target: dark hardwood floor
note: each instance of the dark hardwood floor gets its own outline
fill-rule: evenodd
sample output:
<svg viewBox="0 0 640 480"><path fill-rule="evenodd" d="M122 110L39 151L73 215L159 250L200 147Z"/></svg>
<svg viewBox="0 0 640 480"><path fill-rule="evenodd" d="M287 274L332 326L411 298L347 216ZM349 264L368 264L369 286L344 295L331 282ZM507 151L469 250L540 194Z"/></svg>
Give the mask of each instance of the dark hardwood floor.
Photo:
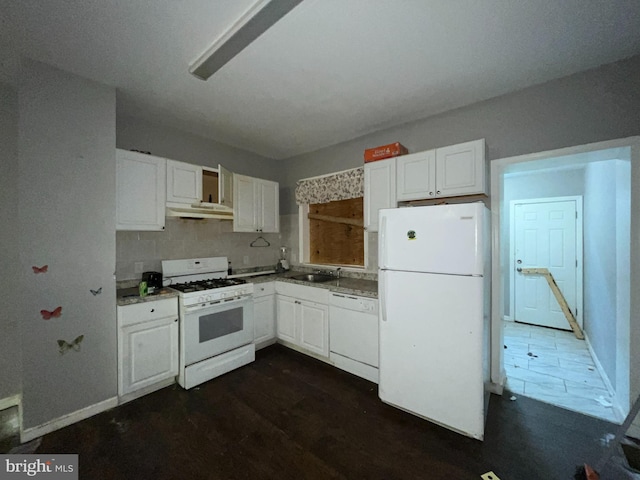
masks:
<svg viewBox="0 0 640 480"><path fill-rule="evenodd" d="M572 479L575 467L585 462L594 464L606 449L600 442L605 434L616 431L614 425L522 397L510 402L508 394L491 398L484 443L469 439L382 403L378 398L376 385L276 344L258 352L254 363L187 391L177 386L169 387L43 437L38 453L79 453L81 479L400 479L479 479L482 474L492 470L501 480Z"/></svg>

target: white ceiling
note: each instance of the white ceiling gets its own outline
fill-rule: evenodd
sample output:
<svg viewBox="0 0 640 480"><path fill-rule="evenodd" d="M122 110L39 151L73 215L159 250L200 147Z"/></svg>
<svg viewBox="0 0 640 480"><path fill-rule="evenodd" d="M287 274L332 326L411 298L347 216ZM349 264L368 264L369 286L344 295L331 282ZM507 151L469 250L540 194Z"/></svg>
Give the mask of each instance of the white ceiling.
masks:
<svg viewBox="0 0 640 480"><path fill-rule="evenodd" d="M640 0L306 0L204 83L188 73L188 65L212 44L255 0L0 0L0 81L14 81L18 53L118 88L118 114L143 118L188 131L273 158L286 158L345 141L371 132L435 114L640 53Z"/></svg>

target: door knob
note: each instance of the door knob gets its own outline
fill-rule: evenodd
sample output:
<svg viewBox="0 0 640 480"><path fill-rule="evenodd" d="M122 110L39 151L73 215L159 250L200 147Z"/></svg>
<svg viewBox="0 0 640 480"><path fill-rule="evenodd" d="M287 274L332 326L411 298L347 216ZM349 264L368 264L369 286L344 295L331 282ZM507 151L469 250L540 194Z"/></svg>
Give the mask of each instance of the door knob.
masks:
<svg viewBox="0 0 640 480"><path fill-rule="evenodd" d="M521 272L522 270L521 266L520 268L519 266L516 270L518 271L516 272Z"/></svg>
<svg viewBox="0 0 640 480"><path fill-rule="evenodd" d="M517 262L519 264L523 263L522 262L522 260L518 259Z"/></svg>

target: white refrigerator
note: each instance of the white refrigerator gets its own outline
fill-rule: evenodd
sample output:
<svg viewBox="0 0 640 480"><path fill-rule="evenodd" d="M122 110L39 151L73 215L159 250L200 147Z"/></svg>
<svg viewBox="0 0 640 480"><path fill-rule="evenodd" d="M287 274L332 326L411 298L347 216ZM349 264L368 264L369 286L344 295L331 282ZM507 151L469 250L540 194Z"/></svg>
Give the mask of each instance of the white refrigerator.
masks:
<svg viewBox="0 0 640 480"><path fill-rule="evenodd" d="M490 338L490 213L482 202L462 204L413 207L381 210L379 220L379 294L380 298L379 347L379 396L384 402L470 437L482 440L489 394L485 387L489 380Z"/></svg>

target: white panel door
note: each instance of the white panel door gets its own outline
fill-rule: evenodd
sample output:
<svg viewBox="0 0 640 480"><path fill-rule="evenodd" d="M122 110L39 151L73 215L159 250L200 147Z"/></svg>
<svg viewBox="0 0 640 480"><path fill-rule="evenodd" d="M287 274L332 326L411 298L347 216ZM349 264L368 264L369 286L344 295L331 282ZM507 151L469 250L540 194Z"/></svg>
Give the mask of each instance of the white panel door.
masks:
<svg viewBox="0 0 640 480"><path fill-rule="evenodd" d="M116 198L117 202L116 219L116 230L163 230L165 226L166 168L166 159L118 149L116 153L117 164L116 171Z"/></svg>
<svg viewBox="0 0 640 480"><path fill-rule="evenodd" d="M329 357L328 312L328 306L309 302L298 301L298 309L300 321L300 346L310 351L325 357Z"/></svg>
<svg viewBox="0 0 640 480"><path fill-rule="evenodd" d="M219 177L218 175L219 185L218 184L219 191L219 203L227 207L233 207L233 173L225 168L219 164L218 167Z"/></svg>
<svg viewBox="0 0 640 480"><path fill-rule="evenodd" d="M124 395L174 376L178 375L178 323L174 317L167 317L162 319L131 325L121 329L121 361L122 374L120 379L119 394Z"/></svg>
<svg viewBox="0 0 640 480"><path fill-rule="evenodd" d="M575 200L553 202L517 203L514 207L514 249L515 255L513 267L515 278L515 321L567 330L571 329L544 276L524 274L517 269L524 268L548 268L565 298L570 309L575 317L577 305L577 260L576 249L577 233L576 229L577 219Z"/></svg>
<svg viewBox="0 0 640 480"><path fill-rule="evenodd" d="M482 203L444 205L388 209L382 211L379 238L379 267L384 269L468 275L482 275L484 270L483 251L485 216L490 213Z"/></svg>
<svg viewBox="0 0 640 480"><path fill-rule="evenodd" d="M256 211L258 199L256 198L255 183L255 178L242 175L233 174L233 197L234 195L233 206L234 213L233 220L233 230L236 232L253 232L257 230L257 226Z"/></svg>
<svg viewBox="0 0 640 480"><path fill-rule="evenodd" d="M404 201L433 198L435 197L436 187L436 171L435 150L431 150L413 154L405 155L396 158L397 190L396 195L398 201Z"/></svg>
<svg viewBox="0 0 640 480"><path fill-rule="evenodd" d="M364 167L364 204L365 228L372 233L378 231L378 222L379 210L387 208L393 208L397 206L396 195L396 158L366 163Z"/></svg>
<svg viewBox="0 0 640 480"><path fill-rule="evenodd" d="M437 188L436 195L440 197L486 193L486 181L485 144L484 139L473 141L442 148L436 149L436 182Z"/></svg>
<svg viewBox="0 0 640 480"><path fill-rule="evenodd" d="M202 201L202 167L172 160L167 160L167 196L166 201L178 203L191 204Z"/></svg>
<svg viewBox="0 0 640 480"><path fill-rule="evenodd" d="M279 232L279 183L260 179L256 181L256 186L258 190L257 195L259 199L258 212L258 227L261 232L275 233Z"/></svg>
<svg viewBox="0 0 640 480"><path fill-rule="evenodd" d="M298 344L298 334L296 326L297 302L296 300L290 297L280 295L276 295L276 305L277 313L276 317L277 333L277 338L296 344Z"/></svg>
<svg viewBox="0 0 640 480"><path fill-rule="evenodd" d="M382 271L379 276L380 284L380 322L379 395L382 400L457 431L482 440L484 426L484 387L483 346L484 342L483 279L479 277L428 274L408 272Z"/></svg>

